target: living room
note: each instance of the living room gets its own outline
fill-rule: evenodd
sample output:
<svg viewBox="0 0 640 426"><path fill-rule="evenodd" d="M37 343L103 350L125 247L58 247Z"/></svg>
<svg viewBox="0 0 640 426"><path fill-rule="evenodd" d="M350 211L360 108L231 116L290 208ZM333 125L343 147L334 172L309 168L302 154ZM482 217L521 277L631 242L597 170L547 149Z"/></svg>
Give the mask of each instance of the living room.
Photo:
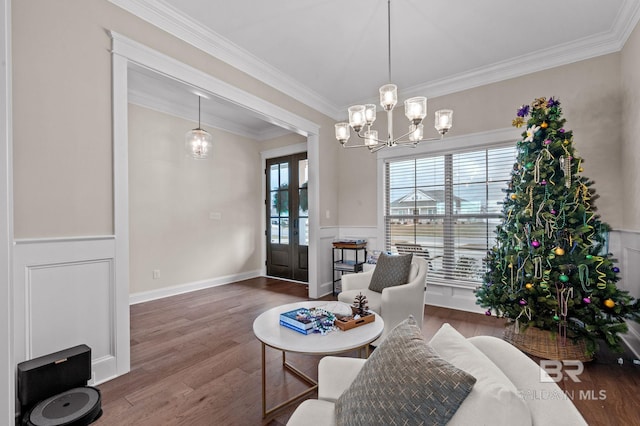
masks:
<svg viewBox="0 0 640 426"><path fill-rule="evenodd" d="M5 24L3 35L11 47L11 80L3 73L11 104L5 105L7 159L2 198L7 200L2 241L7 247L0 266L8 284L1 311L7 314L1 340L10 342L2 356L2 384L0 412L13 413L13 376L16 363L54 344L45 324L59 326L61 321L88 316L87 331L95 341L97 382L125 373L129 365L128 344L129 304L255 277L263 274L264 240L262 163L265 153L287 152L290 147L306 143L310 167L310 207L314 240L310 245L309 298L319 298L330 292L331 241L340 238L367 239L371 249L384 249L380 209L380 162L390 154L341 149L333 134L336 118L211 55L204 49L122 8L128 2L4 2ZM455 110L454 126L441 145L431 151L459 149L470 143L514 143L521 131L510 127L516 109L539 96L554 96L561 99L568 125L574 130L577 148L585 161L585 175L596 182L598 212L612 228L610 250L617 257L623 278L619 284L639 297L638 273L640 176L637 170L640 150L633 137L638 132L640 39L635 2L620 2L629 22L607 49L593 51L592 55L539 68L534 64L527 73L484 80L483 84L429 97L429 111L447 108ZM197 121L175 117L114 97L122 83L119 69L130 70L150 49L215 79L193 74L212 90L230 90L229 97L247 97L263 115L292 126L293 133L261 142L211 128L218 152L206 163L190 163L177 153L184 133ZM75 265L85 281L93 281L98 289L86 293L62 284L56 310L45 307L49 293L38 294L40 303L25 309L25 266L29 266L36 288L56 270L42 265ZM468 310L475 309L471 290L435 284L428 289L429 304ZM151 204L150 198L162 190L162 204ZM114 39L124 47L113 57ZM85 306L78 312L62 315L75 305ZM200 203L188 197L207 193ZM154 2L139 2L138 6L152 7ZM119 146L123 133L130 143ZM175 134L177 147L168 146ZM398 111L397 123L405 120ZM199 247L190 253L185 247Z"/></svg>

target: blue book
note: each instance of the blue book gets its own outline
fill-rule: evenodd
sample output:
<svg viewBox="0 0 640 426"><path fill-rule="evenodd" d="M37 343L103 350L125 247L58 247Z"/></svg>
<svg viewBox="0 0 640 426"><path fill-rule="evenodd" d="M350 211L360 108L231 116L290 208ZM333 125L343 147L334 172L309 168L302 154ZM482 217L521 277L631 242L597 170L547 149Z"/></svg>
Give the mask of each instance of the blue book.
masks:
<svg viewBox="0 0 640 426"><path fill-rule="evenodd" d="M281 320L280 325L295 331L299 333L307 335L307 334L312 333L313 333L313 329L302 329Z"/></svg>
<svg viewBox="0 0 640 426"><path fill-rule="evenodd" d="M283 313L280 314L280 321L285 322L297 328L305 330L313 328L316 322L316 318L312 317L309 309L305 308L299 308L294 310Z"/></svg>

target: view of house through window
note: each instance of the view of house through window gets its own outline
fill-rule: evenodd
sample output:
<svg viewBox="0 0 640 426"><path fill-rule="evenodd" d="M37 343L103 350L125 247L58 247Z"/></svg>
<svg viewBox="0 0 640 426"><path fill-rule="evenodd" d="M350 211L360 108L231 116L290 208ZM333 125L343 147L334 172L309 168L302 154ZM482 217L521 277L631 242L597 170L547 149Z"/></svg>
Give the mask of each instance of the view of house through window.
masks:
<svg viewBox="0 0 640 426"><path fill-rule="evenodd" d="M429 282L453 283L474 286L481 281L484 270L483 259L495 240L494 230L500 222L501 204L504 198L502 190L507 185L516 157L515 146L504 147L418 158L391 160L385 163L385 229L387 250L398 253L412 253L429 259Z"/></svg>

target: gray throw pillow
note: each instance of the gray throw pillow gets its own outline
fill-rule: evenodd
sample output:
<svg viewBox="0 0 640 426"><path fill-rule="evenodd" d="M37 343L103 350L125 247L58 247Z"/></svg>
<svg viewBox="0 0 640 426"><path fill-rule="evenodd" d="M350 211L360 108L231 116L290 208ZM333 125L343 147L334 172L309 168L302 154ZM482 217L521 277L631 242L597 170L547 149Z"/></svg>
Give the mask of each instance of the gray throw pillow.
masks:
<svg viewBox="0 0 640 426"><path fill-rule="evenodd" d="M364 365L350 386L336 401L336 420L338 426L390 425L445 425L453 416L460 405L471 391L476 380L473 376L455 367L439 357L423 339L421 332L412 316L411 317L395 327L376 349Z"/></svg>
<svg viewBox="0 0 640 426"><path fill-rule="evenodd" d="M402 255L388 255L381 253L377 261L369 286L369 290L381 293L384 288L400 285L407 284L409 279L410 269L411 271L412 254Z"/></svg>

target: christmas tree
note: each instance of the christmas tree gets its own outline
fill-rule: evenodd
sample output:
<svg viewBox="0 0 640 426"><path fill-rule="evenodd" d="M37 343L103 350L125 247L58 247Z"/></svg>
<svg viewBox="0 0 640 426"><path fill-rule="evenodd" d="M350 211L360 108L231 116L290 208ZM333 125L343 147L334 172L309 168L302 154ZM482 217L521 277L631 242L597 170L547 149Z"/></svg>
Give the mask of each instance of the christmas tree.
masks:
<svg viewBox="0 0 640 426"><path fill-rule="evenodd" d="M575 150L572 131L566 129L560 102L553 98L536 98L533 104L520 107L512 124L517 127L527 126L517 146L517 160L512 171L502 211L503 221L496 231L496 245L489 251L486 259L488 268L481 286L476 289L477 304L488 309L486 313L508 318L523 328L533 326L566 338L586 340L589 356L597 350L599 340L603 340L614 350L621 351L619 334L627 331L626 319L640 319L640 305L627 292L617 288L619 268L615 266L607 245L609 227L595 214L593 182L583 176L583 161Z"/></svg>

